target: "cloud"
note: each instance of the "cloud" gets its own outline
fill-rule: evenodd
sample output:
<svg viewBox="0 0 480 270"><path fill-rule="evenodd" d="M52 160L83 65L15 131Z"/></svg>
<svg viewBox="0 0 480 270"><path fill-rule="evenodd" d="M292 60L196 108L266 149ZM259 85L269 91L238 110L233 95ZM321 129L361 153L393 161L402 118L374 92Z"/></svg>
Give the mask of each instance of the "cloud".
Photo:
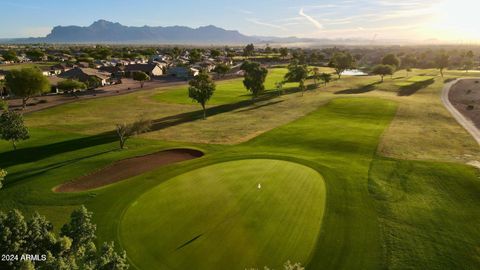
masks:
<svg viewBox="0 0 480 270"><path fill-rule="evenodd" d="M265 22L259 21L258 19L250 18L245 20L255 24L272 28L279 29L285 31L289 30L288 29L282 26Z"/></svg>
<svg viewBox="0 0 480 270"><path fill-rule="evenodd" d="M323 29L323 25L318 21L312 17L304 13L304 9L302 7L299 12L299 15L305 18L310 22L317 28L321 30Z"/></svg>

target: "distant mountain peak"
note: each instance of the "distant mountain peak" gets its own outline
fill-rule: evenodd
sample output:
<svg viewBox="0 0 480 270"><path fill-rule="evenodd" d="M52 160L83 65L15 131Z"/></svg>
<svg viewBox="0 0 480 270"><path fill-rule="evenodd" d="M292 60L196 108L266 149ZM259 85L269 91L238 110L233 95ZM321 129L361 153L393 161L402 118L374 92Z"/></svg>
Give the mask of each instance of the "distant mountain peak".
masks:
<svg viewBox="0 0 480 270"><path fill-rule="evenodd" d="M94 22L89 26L85 27L77 26L57 26L52 29L51 33L46 36L45 42L62 43L155 43L178 44L241 44L249 42L257 42L257 38L244 35L237 31L228 30L212 25L203 26L196 28L192 28L184 26L150 27L146 25L141 27L131 26L125 26L117 22L111 22L107 20L101 19Z"/></svg>

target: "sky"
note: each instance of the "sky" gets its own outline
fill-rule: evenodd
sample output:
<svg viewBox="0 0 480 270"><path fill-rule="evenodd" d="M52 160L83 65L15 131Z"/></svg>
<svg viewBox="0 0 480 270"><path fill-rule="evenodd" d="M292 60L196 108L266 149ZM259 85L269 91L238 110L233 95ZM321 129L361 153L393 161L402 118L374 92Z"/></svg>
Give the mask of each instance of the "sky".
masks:
<svg viewBox="0 0 480 270"><path fill-rule="evenodd" d="M246 35L253 35L285 37L289 36L338 39L357 38L376 40L404 40L419 41L434 40L454 42L480 42L480 0L298 0L186 0L178 1L156 0L85 0L78 1L61 0L0 0L0 38L35 37L44 36L49 33L52 27L59 25L74 25L87 26L100 18L130 26L160 26L181 25L193 27L212 25L232 30L237 30Z"/></svg>

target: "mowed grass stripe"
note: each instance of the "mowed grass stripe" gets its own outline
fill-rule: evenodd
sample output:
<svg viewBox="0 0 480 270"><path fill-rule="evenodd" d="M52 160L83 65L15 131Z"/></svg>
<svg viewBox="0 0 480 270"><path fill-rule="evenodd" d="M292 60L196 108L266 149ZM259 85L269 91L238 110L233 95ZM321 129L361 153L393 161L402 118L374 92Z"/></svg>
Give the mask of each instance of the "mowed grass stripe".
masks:
<svg viewBox="0 0 480 270"><path fill-rule="evenodd" d="M311 160L313 168L317 169L325 179L327 190L326 209L322 226L322 230L316 248L309 261L308 268L313 269L378 269L382 264L382 255L381 235L374 202L368 192L368 171L376 150L381 135L395 114L396 103L386 100L367 98L340 98L332 101L308 116L260 136L241 146L242 151L265 151L269 153L276 153Z"/></svg>
<svg viewBox="0 0 480 270"><path fill-rule="evenodd" d="M261 159L253 159L227 162L208 166L173 178L141 196L127 211L121 226L122 242L129 252L129 256L136 265L143 269L155 265L161 269L244 269L248 267L261 267L268 265L279 267L287 260L306 262L313 248L320 229L325 198L325 188L322 178L316 171L305 166L285 161Z"/></svg>

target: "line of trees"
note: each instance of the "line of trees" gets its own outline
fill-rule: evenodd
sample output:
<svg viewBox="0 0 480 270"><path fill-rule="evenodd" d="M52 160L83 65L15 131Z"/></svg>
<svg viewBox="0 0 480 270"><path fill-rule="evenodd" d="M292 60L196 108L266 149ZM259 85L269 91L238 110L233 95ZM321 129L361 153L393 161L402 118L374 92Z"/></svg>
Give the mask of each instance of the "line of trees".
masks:
<svg viewBox="0 0 480 270"><path fill-rule="evenodd" d="M0 269L39 269L43 270L58 269L110 270L124 270L129 268L125 251L116 252L113 242L104 244L98 249L95 244L96 236L96 226L92 221L93 214L83 206L71 213L70 221L62 227L59 234L55 233L52 223L36 212L27 220L19 210L12 210L7 213L0 212L0 254L9 255L11 260L0 260ZM21 255L39 255L35 260L21 260Z"/></svg>

